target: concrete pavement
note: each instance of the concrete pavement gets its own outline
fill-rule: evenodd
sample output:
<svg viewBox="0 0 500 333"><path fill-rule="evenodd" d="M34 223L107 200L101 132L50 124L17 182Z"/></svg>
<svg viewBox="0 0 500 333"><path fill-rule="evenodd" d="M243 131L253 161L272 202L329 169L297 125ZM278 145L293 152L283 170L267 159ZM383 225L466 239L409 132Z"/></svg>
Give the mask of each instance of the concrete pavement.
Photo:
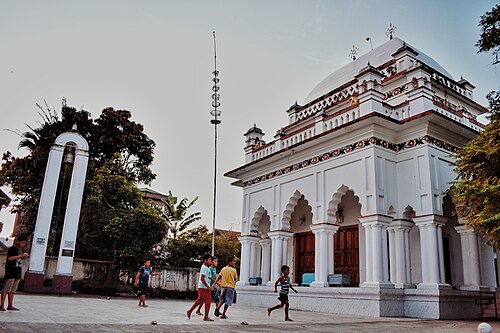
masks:
<svg viewBox="0 0 500 333"><path fill-rule="evenodd" d="M265 309L241 306L236 304L230 308L227 314L229 318L224 320L215 317L211 307L211 316L215 322L203 322L202 317L195 314L189 320L185 313L193 301L148 299L149 308L137 307L137 299L123 298L90 297L76 296L57 296L22 294L17 294L15 298L15 306L21 310L0 312L0 332L35 332L39 333L52 332L201 332L205 333L218 332L281 332L285 331L302 332L432 332L456 333L476 332L478 321L446 321L399 318L378 318L335 315L291 310L290 316L295 322L284 322L283 309L275 310L269 318ZM152 325L151 321L156 321L158 325ZM249 325L240 324L245 320ZM494 331L497 324L493 322Z"/></svg>

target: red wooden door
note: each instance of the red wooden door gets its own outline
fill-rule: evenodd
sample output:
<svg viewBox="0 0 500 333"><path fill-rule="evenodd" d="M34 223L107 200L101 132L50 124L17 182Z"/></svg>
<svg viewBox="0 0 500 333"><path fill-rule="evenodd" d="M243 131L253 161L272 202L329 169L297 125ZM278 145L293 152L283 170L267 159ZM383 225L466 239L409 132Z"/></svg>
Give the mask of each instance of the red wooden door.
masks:
<svg viewBox="0 0 500 333"><path fill-rule="evenodd" d="M349 274L351 278L351 286L359 286L359 230L357 225L353 226L341 227L334 235L334 270L335 274Z"/></svg>
<svg viewBox="0 0 500 333"><path fill-rule="evenodd" d="M295 258L296 256L295 265L295 282L301 284L302 282L302 274L307 273L315 273L315 242L314 235L311 231L307 233L297 234L295 236Z"/></svg>

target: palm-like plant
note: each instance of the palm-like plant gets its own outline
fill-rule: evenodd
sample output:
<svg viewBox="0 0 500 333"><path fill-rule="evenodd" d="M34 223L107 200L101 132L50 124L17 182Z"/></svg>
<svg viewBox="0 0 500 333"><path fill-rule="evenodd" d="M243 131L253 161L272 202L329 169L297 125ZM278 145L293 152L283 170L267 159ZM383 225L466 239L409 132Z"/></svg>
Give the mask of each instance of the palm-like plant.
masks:
<svg viewBox="0 0 500 333"><path fill-rule="evenodd" d="M176 205L176 198L172 194L170 190L169 193L164 203L164 212L163 212L167 222L168 230L172 235L172 238L175 239L179 233L187 229L189 225L201 219L201 213L197 212L193 213L186 217L188 211L194 204L197 201L198 197L197 197L188 203L188 199L184 198Z"/></svg>

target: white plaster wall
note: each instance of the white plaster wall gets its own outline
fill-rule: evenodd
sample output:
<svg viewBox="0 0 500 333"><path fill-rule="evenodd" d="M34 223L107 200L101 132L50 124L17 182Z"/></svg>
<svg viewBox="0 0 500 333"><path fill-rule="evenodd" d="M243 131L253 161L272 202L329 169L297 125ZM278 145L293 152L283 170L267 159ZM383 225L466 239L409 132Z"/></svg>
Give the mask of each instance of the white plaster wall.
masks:
<svg viewBox="0 0 500 333"><path fill-rule="evenodd" d="M371 158L366 152L361 152L357 154L353 153L349 158L340 158L338 165L331 164L326 167L324 173L325 195L328 201L325 206L328 207L328 203L342 185L346 185L349 189L353 190L355 195L359 197L361 205L361 211L362 215L366 215L366 199L368 191L367 186L365 181L367 178L371 179L372 175L365 175L369 172L365 170L364 158Z"/></svg>
<svg viewBox="0 0 500 333"><path fill-rule="evenodd" d="M407 206L410 205L416 210L418 194L416 190L418 187L417 169L416 162L412 154L406 153L398 157L397 170L396 179L397 177L398 199L396 211L397 213L397 218L403 218L402 214Z"/></svg>
<svg viewBox="0 0 500 333"><path fill-rule="evenodd" d="M268 183L264 186L262 185L253 187L249 189L246 189L244 197L247 198L245 206L244 217L241 228L243 236L249 234L251 222L259 208L262 206L268 213L273 211L272 207L273 197L273 189Z"/></svg>

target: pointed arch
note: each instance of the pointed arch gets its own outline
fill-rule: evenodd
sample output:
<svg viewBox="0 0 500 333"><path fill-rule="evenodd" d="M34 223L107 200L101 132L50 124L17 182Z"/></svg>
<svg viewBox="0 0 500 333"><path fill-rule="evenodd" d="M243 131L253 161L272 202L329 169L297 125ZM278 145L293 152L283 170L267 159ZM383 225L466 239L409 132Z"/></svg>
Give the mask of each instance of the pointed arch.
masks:
<svg viewBox="0 0 500 333"><path fill-rule="evenodd" d="M289 231L291 227L290 224L291 218L298 201L300 199L304 197L297 189L291 197L290 197L289 201L286 206L284 211L281 223L281 229Z"/></svg>
<svg viewBox="0 0 500 333"><path fill-rule="evenodd" d="M332 195L332 199L330 201L328 205L327 216L327 223L329 223L336 224L337 220L338 210L338 206L341 202L342 198L348 191L353 191L351 192L355 193L353 189L351 189L343 183L336 192ZM358 199L358 203L360 198L356 195L353 196Z"/></svg>
<svg viewBox="0 0 500 333"><path fill-rule="evenodd" d="M260 206L256 211L254 214L253 218L251 220L249 234L253 236L259 236L262 238L267 238L267 234L270 230L270 222L269 220L266 226L265 223L261 223L264 221L261 219L267 215L268 217L268 213L266 209L262 206Z"/></svg>

